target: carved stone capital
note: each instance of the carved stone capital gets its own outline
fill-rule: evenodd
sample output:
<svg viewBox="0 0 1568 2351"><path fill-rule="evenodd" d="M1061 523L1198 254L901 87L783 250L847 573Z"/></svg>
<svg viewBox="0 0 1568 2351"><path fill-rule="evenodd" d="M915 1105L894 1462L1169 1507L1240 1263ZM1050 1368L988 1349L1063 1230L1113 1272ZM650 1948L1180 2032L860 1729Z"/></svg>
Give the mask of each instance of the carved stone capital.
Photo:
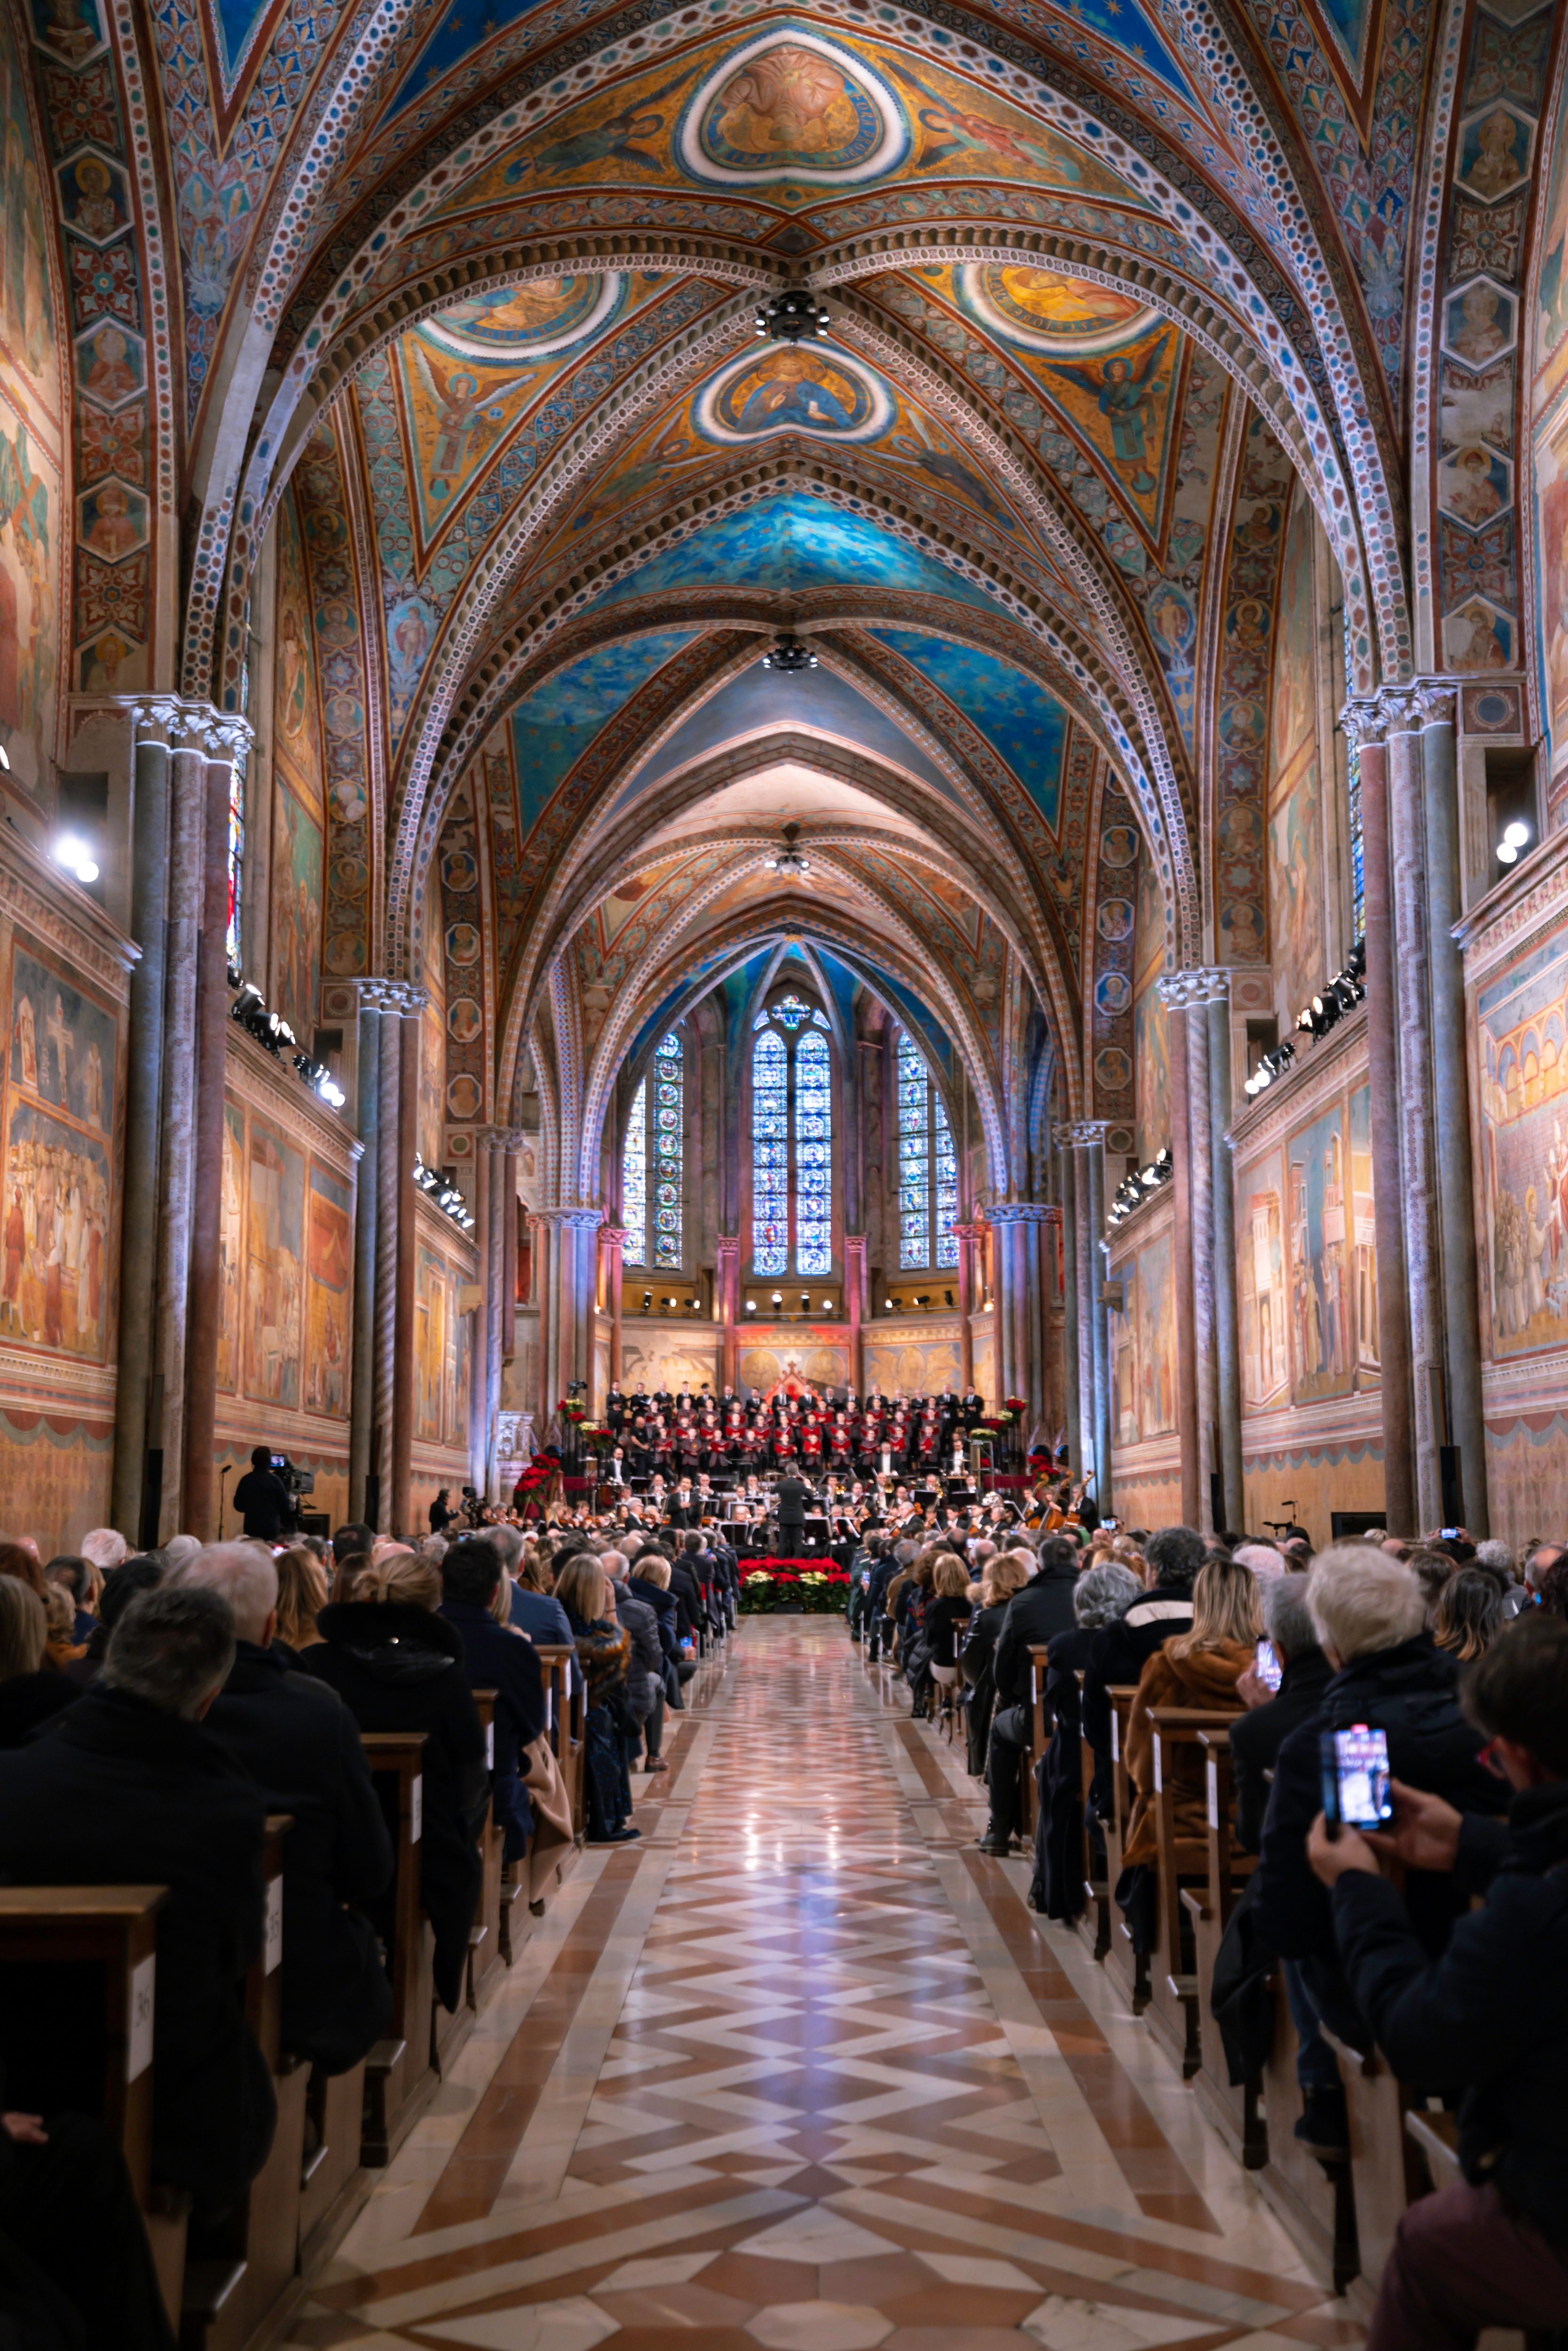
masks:
<svg viewBox="0 0 1568 2351"><path fill-rule="evenodd" d="M985 1228L977 1221L956 1221L951 1228L954 1237L961 1242L977 1242L982 1238Z"/></svg>
<svg viewBox="0 0 1568 2351"><path fill-rule="evenodd" d="M1052 1129L1053 1140L1060 1148L1089 1148L1103 1143L1111 1123L1107 1121L1082 1120L1056 1123Z"/></svg>
<svg viewBox="0 0 1568 2351"><path fill-rule="evenodd" d="M598 1228L603 1221L604 1212L601 1207L577 1205L550 1207L543 1212L546 1221L559 1228L586 1230Z"/></svg>
<svg viewBox="0 0 1568 2351"><path fill-rule="evenodd" d="M1379 699L1353 700L1346 703L1340 714L1340 724L1352 747L1359 749L1380 747L1385 742L1387 728L1386 717Z"/></svg>
<svg viewBox="0 0 1568 2351"><path fill-rule="evenodd" d="M1424 691L1417 683L1412 681L1383 688L1378 698L1384 711L1386 735L1390 737L1420 732L1430 722L1426 716Z"/></svg>
<svg viewBox="0 0 1568 2351"><path fill-rule="evenodd" d="M356 991L361 1008L399 1017L416 1017L429 1002L428 990L419 984L386 977L371 976L333 982L334 986L350 987Z"/></svg>
<svg viewBox="0 0 1568 2351"><path fill-rule="evenodd" d="M162 741L174 751L199 752L213 759L237 763L255 741L255 729L247 720L236 714L219 713L211 704L185 701L174 696L152 696L131 704L131 714L136 741Z"/></svg>
<svg viewBox="0 0 1568 2351"><path fill-rule="evenodd" d="M716 1255L720 1259L738 1259L741 1249L740 1235L720 1235L716 1237Z"/></svg>
<svg viewBox="0 0 1568 2351"><path fill-rule="evenodd" d="M611 1249L622 1249L627 1238L629 1228L606 1223L599 1226L599 1238L601 1246Z"/></svg>
<svg viewBox="0 0 1568 2351"><path fill-rule="evenodd" d="M1222 967L1194 967L1165 975L1156 982L1160 998L1169 1009L1184 1009L1228 999L1230 981L1229 970Z"/></svg>
<svg viewBox="0 0 1568 2351"><path fill-rule="evenodd" d="M1042 1224L1049 1213L1044 1204L1021 1202L993 1203L986 1211L987 1219L993 1228Z"/></svg>
<svg viewBox="0 0 1568 2351"><path fill-rule="evenodd" d="M505 1154L519 1153L527 1138L523 1131L504 1125L481 1126L473 1130L476 1147L487 1146L493 1150Z"/></svg>

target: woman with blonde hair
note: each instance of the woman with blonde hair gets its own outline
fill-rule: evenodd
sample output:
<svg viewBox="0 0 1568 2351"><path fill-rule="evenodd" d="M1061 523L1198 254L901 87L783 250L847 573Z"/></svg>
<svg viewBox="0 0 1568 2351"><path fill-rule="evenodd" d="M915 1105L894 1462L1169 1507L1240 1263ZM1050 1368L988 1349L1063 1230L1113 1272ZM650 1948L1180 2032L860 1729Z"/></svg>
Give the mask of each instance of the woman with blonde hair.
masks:
<svg viewBox="0 0 1568 2351"><path fill-rule="evenodd" d="M589 1813L589 1844L619 1844L636 1840L641 1832L630 1823L631 1798L626 1741L636 1730L623 1695L631 1656L631 1635L614 1614L607 1577L597 1558L584 1551L568 1557L556 1578L555 1595L566 1611L586 1686L584 1780Z"/></svg>
<svg viewBox="0 0 1568 2351"><path fill-rule="evenodd" d="M45 1661L49 1630L47 1603L21 1578L0 1576L0 1750L19 1748L26 1742L37 1726L71 1703L78 1694L77 1684Z"/></svg>
<svg viewBox="0 0 1568 2351"><path fill-rule="evenodd" d="M423 1822L420 1847L422 1896L435 1935L434 1980L442 2002L454 2012L464 1992L469 1936L481 1892L482 1867L477 1843L491 1801L486 1740L470 1689L461 1634L437 1613L444 1596L440 1568L405 1548L378 1546L373 1559L361 1555L350 1598L338 1598L319 1612L317 1642L298 1655L298 1669L336 1689L362 1731L423 1731ZM394 1937L392 1887L371 1913L392 1959Z"/></svg>
<svg viewBox="0 0 1568 2351"><path fill-rule="evenodd" d="M1174 1636L1145 1659L1129 1719L1125 1762L1135 1795L1124 1851L1124 1872L1115 1897L1130 1917L1135 1951L1153 1949L1154 1863L1157 1852L1153 1710L1167 1707L1233 1715L1243 1710L1235 1685L1253 1662L1262 1625L1258 1583L1250 1570L1226 1555L1207 1558L1194 1579L1192 1629ZM1166 1766L1165 1789L1174 1803L1176 1835L1198 1840L1207 1834L1207 1779L1204 1755L1195 1744L1175 1747ZM1130 1876L1139 1870L1145 1875L1130 1884Z"/></svg>
<svg viewBox="0 0 1568 2351"><path fill-rule="evenodd" d="M277 1641L296 1655L322 1638L317 1628L317 1617L329 1602L329 1589L325 1568L314 1551L301 1544L277 1554L274 1563L277 1578Z"/></svg>
<svg viewBox="0 0 1568 2351"><path fill-rule="evenodd" d="M959 1661L970 1689L967 1708L967 1769L971 1777L983 1778L990 1724L996 1696L993 1668L995 1652L1011 1598L1027 1583L1033 1565L1032 1555L1020 1550L996 1553L987 1563L978 1592L978 1604L969 1619Z"/></svg>

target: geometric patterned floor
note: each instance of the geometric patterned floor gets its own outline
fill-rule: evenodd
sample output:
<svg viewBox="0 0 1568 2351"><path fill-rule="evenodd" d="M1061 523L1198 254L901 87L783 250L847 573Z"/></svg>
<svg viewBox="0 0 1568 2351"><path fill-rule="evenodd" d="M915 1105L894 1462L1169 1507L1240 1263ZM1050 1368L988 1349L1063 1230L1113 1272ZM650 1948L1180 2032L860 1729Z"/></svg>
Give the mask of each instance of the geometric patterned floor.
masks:
<svg viewBox="0 0 1568 2351"><path fill-rule="evenodd" d="M907 1695L863 1667L839 1619L747 1619L673 1732L667 1777L637 1781L639 1845L584 1855L291 2331L295 2346L497 2351L1216 2351L1361 2345L1363 2334L1326 2294L1082 1942L1026 1910L1024 1865L987 1860L973 1846L983 1816L961 1756L907 1719Z"/></svg>

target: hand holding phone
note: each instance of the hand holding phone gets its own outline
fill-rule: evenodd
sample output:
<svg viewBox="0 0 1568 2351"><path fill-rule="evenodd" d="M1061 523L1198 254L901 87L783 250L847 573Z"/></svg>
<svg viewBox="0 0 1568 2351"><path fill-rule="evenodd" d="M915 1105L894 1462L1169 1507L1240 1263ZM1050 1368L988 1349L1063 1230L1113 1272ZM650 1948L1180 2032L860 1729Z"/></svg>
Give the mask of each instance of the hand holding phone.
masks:
<svg viewBox="0 0 1568 2351"><path fill-rule="evenodd" d="M1256 1649L1255 1670L1259 1678L1271 1693L1277 1693L1282 1682L1282 1667L1277 1656L1271 1641L1266 1635L1258 1641Z"/></svg>
<svg viewBox="0 0 1568 2351"><path fill-rule="evenodd" d="M1338 1826L1376 1830L1385 1827L1394 1816L1386 1733L1381 1728L1355 1725L1321 1733L1323 1810L1331 1833Z"/></svg>

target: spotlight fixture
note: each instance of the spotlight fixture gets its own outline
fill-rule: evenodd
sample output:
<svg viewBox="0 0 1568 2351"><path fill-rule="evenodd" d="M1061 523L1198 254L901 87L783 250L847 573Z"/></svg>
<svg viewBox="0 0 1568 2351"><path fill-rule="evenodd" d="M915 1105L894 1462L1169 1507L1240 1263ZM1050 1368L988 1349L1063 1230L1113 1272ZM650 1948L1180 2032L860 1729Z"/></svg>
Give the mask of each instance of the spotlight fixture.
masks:
<svg viewBox="0 0 1568 2351"><path fill-rule="evenodd" d="M0 746L0 771L10 772L11 763L4 746Z"/></svg>
<svg viewBox="0 0 1568 2351"><path fill-rule="evenodd" d="M756 315L756 332L758 339L782 340L791 343L827 337L830 330L829 315L808 287L791 287L758 307Z"/></svg>
<svg viewBox="0 0 1568 2351"><path fill-rule="evenodd" d="M653 1299L651 1291L644 1291L642 1303L642 1311L645 1313L650 1312L653 1303Z"/></svg>
<svg viewBox="0 0 1568 2351"><path fill-rule="evenodd" d="M783 827L782 845L767 860L767 869L788 880L803 880L810 872L810 861L799 847L800 824L791 821Z"/></svg>
<svg viewBox="0 0 1568 2351"><path fill-rule="evenodd" d="M770 1293L770 1302L774 1308L780 1308L783 1301L782 1293L779 1292Z"/></svg>
<svg viewBox="0 0 1568 2351"><path fill-rule="evenodd" d="M789 630L780 632L762 659L762 665L786 675L796 675L818 666L817 655Z"/></svg>
<svg viewBox="0 0 1568 2351"><path fill-rule="evenodd" d="M1174 1159L1167 1144L1163 1147L1145 1166L1124 1177L1113 1196L1106 1220L1108 1225L1116 1226L1134 1211L1150 1193L1168 1183L1174 1177Z"/></svg>
<svg viewBox="0 0 1568 2351"><path fill-rule="evenodd" d="M955 1303L953 1291L948 1289L944 1290L944 1297L946 1307L952 1309Z"/></svg>
<svg viewBox="0 0 1568 2351"><path fill-rule="evenodd" d="M746 1311L753 1314L757 1311L757 1303L755 1299L748 1298L746 1302Z"/></svg>
<svg viewBox="0 0 1568 2351"><path fill-rule="evenodd" d="M89 845L78 836L65 833L55 842L52 853L55 859L82 884L89 883L99 879L99 868L92 857Z"/></svg>
<svg viewBox="0 0 1568 2351"><path fill-rule="evenodd" d="M476 1220L468 1209L462 1191L416 1157L413 1172L413 1180L417 1187L434 1199L434 1204L463 1231L473 1231Z"/></svg>
<svg viewBox="0 0 1568 2351"><path fill-rule="evenodd" d="M1515 862L1531 840L1531 828L1527 822L1516 820L1508 825L1497 848L1496 854L1498 861L1507 866Z"/></svg>
<svg viewBox="0 0 1568 2351"><path fill-rule="evenodd" d="M800 1307L802 1313L808 1313L810 1310L810 1292L802 1291L800 1295Z"/></svg>
<svg viewBox="0 0 1568 2351"><path fill-rule="evenodd" d="M1245 1082L1244 1091L1249 1098L1255 1098L1268 1088L1289 1066L1296 1057L1295 1046L1288 1040L1272 1051L1263 1056L1254 1074Z"/></svg>
<svg viewBox="0 0 1568 2351"><path fill-rule="evenodd" d="M832 1312L834 1301L831 1299L824 1298L821 1302L820 1311L825 1314Z"/></svg>
<svg viewBox="0 0 1568 2351"><path fill-rule="evenodd" d="M1328 1033L1341 1017L1364 998L1364 945L1358 942L1344 967L1333 976L1300 1012L1293 1026L1298 1032L1309 1034L1315 1040Z"/></svg>

